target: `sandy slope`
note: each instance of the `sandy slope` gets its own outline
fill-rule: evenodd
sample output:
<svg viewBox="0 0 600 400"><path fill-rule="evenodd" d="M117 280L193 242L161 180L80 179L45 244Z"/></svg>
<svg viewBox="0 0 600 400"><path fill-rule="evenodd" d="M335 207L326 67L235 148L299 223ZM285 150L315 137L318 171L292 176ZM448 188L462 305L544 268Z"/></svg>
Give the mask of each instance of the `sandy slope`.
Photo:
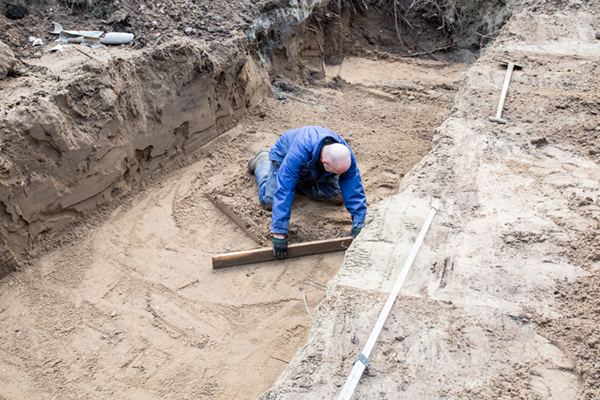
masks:
<svg viewBox="0 0 600 400"><path fill-rule="evenodd" d="M492 48L468 72L451 115L436 132L431 151L403 180L399 194L372 207L366 230L352 246L319 311L316 329L274 386L260 399L335 399L362 348L435 197L443 203L370 359L373 367L363 378L354 398L487 398L557 399L596 398L599 385L597 335L597 275L600 268L600 244L597 235L600 214L598 140L599 133L597 64L600 48L594 34L598 29L598 7L578 4L529 10L512 18ZM495 111L505 72L498 62L507 58L525 67L513 76L504 113L507 125L495 125L487 120Z"/></svg>

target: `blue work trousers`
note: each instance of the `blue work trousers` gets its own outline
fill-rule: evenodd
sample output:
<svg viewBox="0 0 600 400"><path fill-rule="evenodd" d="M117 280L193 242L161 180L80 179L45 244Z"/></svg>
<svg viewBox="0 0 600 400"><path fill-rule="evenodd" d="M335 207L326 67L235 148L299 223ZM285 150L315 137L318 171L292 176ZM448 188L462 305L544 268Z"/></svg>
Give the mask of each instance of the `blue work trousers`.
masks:
<svg viewBox="0 0 600 400"><path fill-rule="evenodd" d="M343 198L339 183L339 176L334 174L325 174L319 180L310 179L299 180L296 185L296 192L318 201L328 201L337 204L343 204ZM257 165L254 173L259 189L259 201L266 210L271 210L273 205L273 198L277 184L277 175L280 165L277 161L265 161Z"/></svg>

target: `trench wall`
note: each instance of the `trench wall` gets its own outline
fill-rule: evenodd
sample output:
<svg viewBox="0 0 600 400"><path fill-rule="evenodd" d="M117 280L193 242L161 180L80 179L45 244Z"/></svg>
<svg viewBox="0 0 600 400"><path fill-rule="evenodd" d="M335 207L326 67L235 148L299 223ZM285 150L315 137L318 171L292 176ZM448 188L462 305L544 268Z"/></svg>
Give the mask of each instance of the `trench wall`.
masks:
<svg viewBox="0 0 600 400"><path fill-rule="evenodd" d="M278 5L263 13L245 33L226 42L206 44L183 39L149 50L130 58L114 58L104 62L93 60L84 63L75 77L56 82L50 90L40 90L5 112L0 131L0 278L11 271L26 257L34 252L36 243L45 232L55 232L85 213L126 193L137 180L173 162L183 154L191 152L233 126L242 115L269 93L269 74L275 70L293 79L303 64L322 58L324 54L314 54L318 47L303 25L314 11L329 6L329 0L298 1L292 0ZM492 1L484 5L472 0L461 0L448 13L467 15L493 29L505 21L511 13L531 2L527 0Z"/></svg>
<svg viewBox="0 0 600 400"><path fill-rule="evenodd" d="M248 51L247 38L240 36L228 42L210 46L187 40L180 40L143 53L130 59L114 58L105 63L94 60L87 61L73 79L57 83L50 94L41 91L10 110L6 115L0 135L2 150L0 164L0 277L13 270L26 254L30 254L41 234L61 228L83 213L110 201L129 190L134 182L171 162L183 154L191 152L233 126L242 115L260 101L270 91L267 72Z"/></svg>

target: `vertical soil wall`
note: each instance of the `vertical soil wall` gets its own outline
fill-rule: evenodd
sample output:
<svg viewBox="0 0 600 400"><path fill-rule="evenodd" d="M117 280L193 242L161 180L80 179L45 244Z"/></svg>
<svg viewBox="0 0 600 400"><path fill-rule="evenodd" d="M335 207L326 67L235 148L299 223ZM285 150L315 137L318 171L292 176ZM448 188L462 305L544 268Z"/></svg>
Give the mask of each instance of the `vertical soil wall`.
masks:
<svg viewBox="0 0 600 400"><path fill-rule="evenodd" d="M218 46L207 46L188 40L176 41L127 59L115 57L106 62L90 59L73 75L10 105L6 113L0 134L2 148L0 186L0 277L10 272L23 255L30 251L40 234L64 226L86 211L91 210L127 191L136 180L166 165L179 155L196 149L234 125L237 119L264 97L268 90L267 74L248 52L246 38L241 36Z"/></svg>
<svg viewBox="0 0 600 400"><path fill-rule="evenodd" d="M198 148L234 125L239 118L270 92L268 74L274 71L294 79L304 70L313 75L323 72L327 48L344 49L335 43L345 36L339 33L328 35L329 31L339 30L339 20L329 18L332 26L315 33L306 21L315 15L314 10L327 14L327 7L353 15L361 12L354 3L331 3L325 0L317 0L306 3L294 1L275 3L264 10L244 35L232 31L232 38L219 42L203 43L189 39L180 39L125 57L116 56L103 60L91 56L77 68L62 74L45 73L23 82L23 86L2 100L0 141L0 277L14 269L24 255L30 254L42 234L56 231L86 212L109 202L127 191L140 178L169 164L180 155ZM468 37L475 31L490 32L506 21L510 13L530 2L522 0L505 2L495 1L484 5L469 0L454 3L444 8L444 20ZM354 29L347 15L345 29ZM468 20L470 29L460 24ZM28 94L19 95L21 89Z"/></svg>

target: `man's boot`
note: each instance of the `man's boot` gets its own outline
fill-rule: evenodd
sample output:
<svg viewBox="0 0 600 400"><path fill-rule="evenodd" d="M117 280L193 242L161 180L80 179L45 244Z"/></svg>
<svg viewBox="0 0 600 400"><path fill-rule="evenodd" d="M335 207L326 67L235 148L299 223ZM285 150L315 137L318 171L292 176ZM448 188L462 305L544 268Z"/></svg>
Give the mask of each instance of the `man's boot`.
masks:
<svg viewBox="0 0 600 400"><path fill-rule="evenodd" d="M249 173L253 175L255 171L257 166L261 163L269 160L269 150L263 149L262 148L248 163L248 169Z"/></svg>

